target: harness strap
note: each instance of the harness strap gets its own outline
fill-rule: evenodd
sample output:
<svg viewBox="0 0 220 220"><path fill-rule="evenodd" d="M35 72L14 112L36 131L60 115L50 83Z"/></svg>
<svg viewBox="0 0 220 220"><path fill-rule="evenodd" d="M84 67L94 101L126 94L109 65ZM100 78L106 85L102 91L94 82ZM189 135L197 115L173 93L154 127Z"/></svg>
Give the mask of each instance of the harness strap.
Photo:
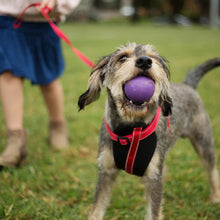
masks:
<svg viewBox="0 0 220 220"><path fill-rule="evenodd" d="M141 132L140 136L140 140L142 140L149 136L150 135L155 131L159 120L161 109L162 108L158 107L156 114L151 122L147 128L142 131ZM130 144L133 138L133 134L128 135L124 136L123 137L119 136L112 131L109 126L105 118L105 124L109 134L112 140L117 141L119 141L121 145L127 145L129 141Z"/></svg>
<svg viewBox="0 0 220 220"><path fill-rule="evenodd" d="M127 157L126 163L125 166L125 171L128 173L133 174L133 168L137 152L140 140L141 135L142 127L137 127L139 128L134 128L132 136L132 140Z"/></svg>
<svg viewBox="0 0 220 220"><path fill-rule="evenodd" d="M71 42L65 34L58 28L56 24L55 25L51 19L48 14L51 10L49 7L46 7L41 9L41 13L45 18L48 22L53 30L57 35L59 37L70 46L72 50L84 63L93 68L95 66L91 60L90 60L73 46ZM16 19L13 26L14 28L18 28L22 24L23 18L24 15L27 9L34 6L34 7L42 5L39 3L33 3L29 5L28 5L21 13Z"/></svg>

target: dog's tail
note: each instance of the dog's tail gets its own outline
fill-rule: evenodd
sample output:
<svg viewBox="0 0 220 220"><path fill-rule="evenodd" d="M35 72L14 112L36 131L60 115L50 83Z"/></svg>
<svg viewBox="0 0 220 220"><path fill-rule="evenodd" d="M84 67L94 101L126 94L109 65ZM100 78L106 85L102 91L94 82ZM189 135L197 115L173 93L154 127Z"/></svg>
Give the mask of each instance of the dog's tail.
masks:
<svg viewBox="0 0 220 220"><path fill-rule="evenodd" d="M188 73L184 81L184 83L190 86L195 89L196 89L197 86L202 77L209 71L215 68L216 67L220 66L220 57L216 58L214 58L207 61L198 66L193 70L192 71L188 71Z"/></svg>

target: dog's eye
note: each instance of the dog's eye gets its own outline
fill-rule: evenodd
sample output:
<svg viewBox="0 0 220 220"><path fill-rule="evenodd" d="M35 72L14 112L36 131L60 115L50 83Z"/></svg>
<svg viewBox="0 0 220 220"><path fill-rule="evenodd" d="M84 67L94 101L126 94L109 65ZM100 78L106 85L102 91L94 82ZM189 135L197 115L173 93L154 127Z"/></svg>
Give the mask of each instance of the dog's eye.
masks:
<svg viewBox="0 0 220 220"><path fill-rule="evenodd" d="M123 55L117 60L121 63L124 63L128 57L127 55Z"/></svg>

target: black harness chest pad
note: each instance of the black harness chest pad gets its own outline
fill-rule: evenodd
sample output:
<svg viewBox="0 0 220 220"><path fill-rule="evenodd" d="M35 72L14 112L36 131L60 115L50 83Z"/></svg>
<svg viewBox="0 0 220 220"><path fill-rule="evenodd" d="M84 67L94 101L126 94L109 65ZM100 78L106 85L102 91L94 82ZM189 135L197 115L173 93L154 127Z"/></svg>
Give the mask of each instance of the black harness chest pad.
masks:
<svg viewBox="0 0 220 220"><path fill-rule="evenodd" d="M139 176L143 176L145 172L145 171L149 164L155 151L157 143L157 137L155 132L154 132L146 138L142 140L140 140L133 166L133 172L132 174ZM125 170L125 169L127 158L131 143L127 140L128 145L122 145L121 146L120 141L116 141L112 140L113 142L113 154L115 163L117 168L120 169ZM121 139L126 139L122 136L125 136L131 134L136 127L142 127L142 131L143 130L148 126L146 124L142 123L137 123L132 126L120 127L114 130L114 133L118 135L120 140Z"/></svg>

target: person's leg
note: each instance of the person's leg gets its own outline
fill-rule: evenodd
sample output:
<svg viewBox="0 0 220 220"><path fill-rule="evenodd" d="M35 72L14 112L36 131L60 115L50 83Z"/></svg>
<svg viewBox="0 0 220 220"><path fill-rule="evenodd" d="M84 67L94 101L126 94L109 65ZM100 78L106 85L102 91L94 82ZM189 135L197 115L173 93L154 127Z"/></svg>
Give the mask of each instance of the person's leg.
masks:
<svg viewBox="0 0 220 220"><path fill-rule="evenodd" d="M3 152L0 156L0 166L4 166L13 167L21 164L26 155L26 133L23 128L23 79L19 77L15 77L11 72L4 72L0 77L0 94L2 107L7 131L7 146Z"/></svg>
<svg viewBox="0 0 220 220"><path fill-rule="evenodd" d="M68 146L68 138L65 119L64 115L63 92L62 87L58 79L56 79L51 83L47 85L40 85L40 88L42 92L46 106L48 111L50 123L49 128L49 133L50 131L49 137L49 141L52 146L56 149L60 149L64 147Z"/></svg>
<svg viewBox="0 0 220 220"><path fill-rule="evenodd" d="M62 87L58 79L47 85L40 85L40 88L42 92L44 99L49 115L50 121L63 121L65 120L63 110L64 112L63 103L63 92Z"/></svg>
<svg viewBox="0 0 220 220"><path fill-rule="evenodd" d="M22 78L13 76L11 72L5 72L7 73L3 73L0 77L0 93L3 111L4 116L5 118L6 128L9 130L13 130L22 129L23 127L23 80Z"/></svg>

